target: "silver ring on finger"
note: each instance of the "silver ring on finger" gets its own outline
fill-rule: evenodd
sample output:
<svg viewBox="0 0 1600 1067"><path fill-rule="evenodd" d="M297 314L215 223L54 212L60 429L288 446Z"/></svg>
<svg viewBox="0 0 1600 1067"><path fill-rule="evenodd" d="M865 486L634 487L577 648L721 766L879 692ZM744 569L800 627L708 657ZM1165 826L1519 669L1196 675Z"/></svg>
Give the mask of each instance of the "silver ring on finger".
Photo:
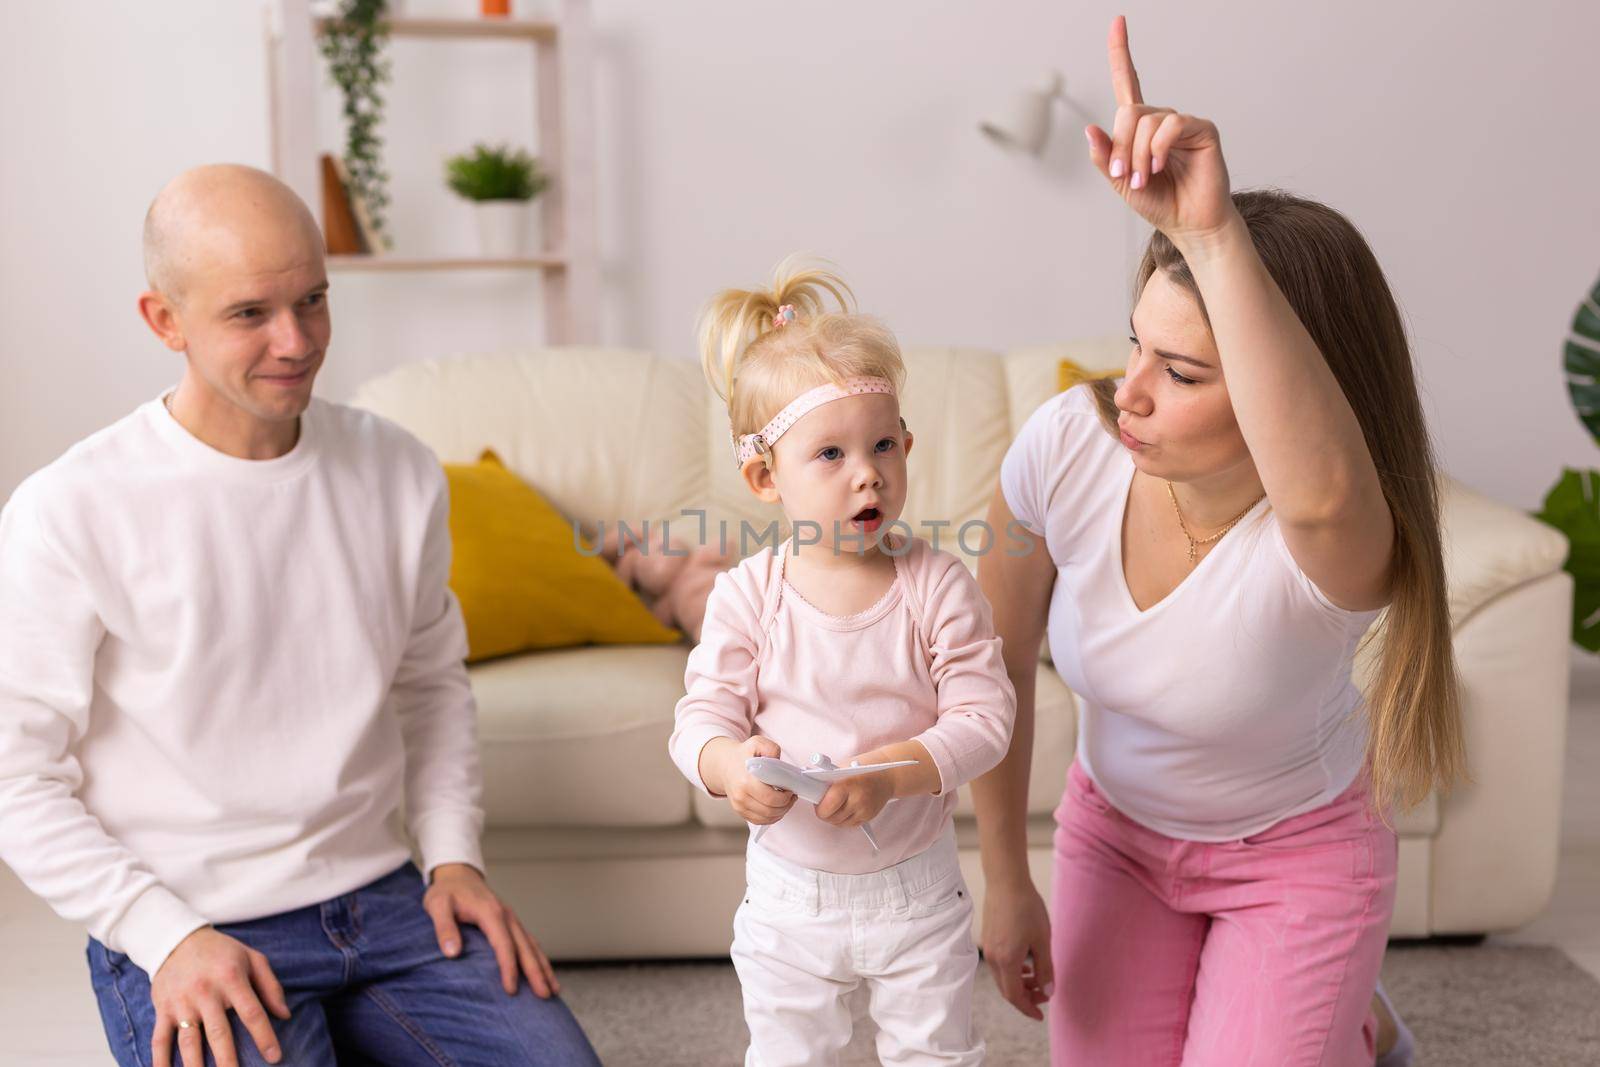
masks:
<svg viewBox="0 0 1600 1067"><path fill-rule="evenodd" d="M189 1030L194 1028L195 1024L191 1020L185 1019L177 1021L177 1025L180 1030Z"/></svg>

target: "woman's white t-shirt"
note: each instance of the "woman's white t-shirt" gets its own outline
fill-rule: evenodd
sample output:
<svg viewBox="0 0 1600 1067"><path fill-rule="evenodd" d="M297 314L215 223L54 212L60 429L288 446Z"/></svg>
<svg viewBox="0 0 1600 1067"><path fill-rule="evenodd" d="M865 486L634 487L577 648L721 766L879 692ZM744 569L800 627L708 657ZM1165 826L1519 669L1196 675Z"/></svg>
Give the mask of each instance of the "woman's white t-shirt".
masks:
<svg viewBox="0 0 1600 1067"><path fill-rule="evenodd" d="M1058 570L1047 625L1054 667L1081 700L1077 760L1113 805L1135 821L1171 837L1200 841L1233 841L1331 801L1352 783L1362 768L1366 735L1362 699L1350 676L1354 651L1378 611L1351 612L1334 605L1298 567L1267 501L1261 501L1201 559L1193 571L1162 600L1141 613L1128 590L1122 562L1121 530L1135 467L1129 453L1101 422L1089 386L1078 386L1054 397L1031 414L1004 458L1001 489L1014 516L1043 538Z"/></svg>

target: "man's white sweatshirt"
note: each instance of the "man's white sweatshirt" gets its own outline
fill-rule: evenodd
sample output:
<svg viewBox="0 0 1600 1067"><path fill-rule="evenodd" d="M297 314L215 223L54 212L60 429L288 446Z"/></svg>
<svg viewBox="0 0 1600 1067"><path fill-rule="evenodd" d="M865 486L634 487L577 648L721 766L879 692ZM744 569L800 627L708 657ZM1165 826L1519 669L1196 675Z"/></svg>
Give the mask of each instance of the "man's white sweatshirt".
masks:
<svg viewBox="0 0 1600 1067"><path fill-rule="evenodd" d="M323 901L378 879L407 860L409 831L428 870L447 861L482 865L475 708L463 664L467 643L460 609L449 589L448 491L439 463L425 446L392 423L352 408L313 399L291 452L266 462L231 458L192 437L156 398L78 445L21 484L0 514L0 859L58 912L153 974L180 940L201 924L255 919Z"/></svg>

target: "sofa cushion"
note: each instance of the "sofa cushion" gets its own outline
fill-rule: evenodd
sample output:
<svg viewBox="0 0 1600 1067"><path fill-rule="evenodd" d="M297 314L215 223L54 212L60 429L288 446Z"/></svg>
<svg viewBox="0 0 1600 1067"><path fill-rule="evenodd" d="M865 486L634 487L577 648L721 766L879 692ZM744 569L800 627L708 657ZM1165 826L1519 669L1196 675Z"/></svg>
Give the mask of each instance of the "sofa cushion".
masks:
<svg viewBox="0 0 1600 1067"><path fill-rule="evenodd" d="M602 520L610 530L619 519L638 526L647 520L671 519L703 503L708 476L704 440L706 386L697 363L629 349L573 346L516 350L494 355L463 356L408 364L361 386L351 403L397 422L426 443L444 462L473 463L485 447L494 449L510 470L539 490L551 504L593 536ZM675 522L672 533L681 537L685 531Z"/></svg>
<svg viewBox="0 0 1600 1067"><path fill-rule="evenodd" d="M676 702L682 694L688 646L682 644L655 646L601 646L540 652L474 665L468 672L478 704L487 823L492 827L565 826L664 826L688 822L690 787L666 755Z"/></svg>
<svg viewBox="0 0 1600 1067"><path fill-rule="evenodd" d="M921 346L904 349L907 377L901 408L916 441L907 459L907 504L902 519L915 535L961 558L975 569L979 552L985 551L986 537L979 526L962 533L963 524L983 519L996 488L999 465L1010 440L1004 365L998 353L981 349ZM1004 548L1003 531L995 543Z"/></svg>
<svg viewBox="0 0 1600 1067"><path fill-rule="evenodd" d="M1457 629L1469 616L1499 595L1560 569L1565 562L1569 546L1566 537L1555 529L1515 509L1486 497L1447 477L1441 481L1441 515L1452 626Z"/></svg>

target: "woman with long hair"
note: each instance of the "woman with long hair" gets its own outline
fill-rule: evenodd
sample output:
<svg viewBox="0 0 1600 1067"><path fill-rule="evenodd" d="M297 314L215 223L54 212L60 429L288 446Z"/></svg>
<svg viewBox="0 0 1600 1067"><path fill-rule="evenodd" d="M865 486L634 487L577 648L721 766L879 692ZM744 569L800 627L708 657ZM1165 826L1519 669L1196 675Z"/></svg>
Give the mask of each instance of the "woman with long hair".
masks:
<svg viewBox="0 0 1600 1067"><path fill-rule="evenodd" d="M1397 845L1389 814L1458 779L1464 761L1441 547L1435 466L1401 317L1374 256L1356 229L1334 209L1281 192L1233 192L1212 122L1144 104L1120 17L1111 29L1111 66L1118 107L1112 131L1088 128L1090 158L1125 203L1155 228L1138 271L1126 376L1065 391L1033 412L1007 454L988 518L996 530L1017 519L1031 531L1031 554L990 553L979 565L1019 707L1007 759L975 784L986 887L982 944L1004 995L1022 1012L1049 1019L1053 1063L1100 1067L1348 1065L1401 1062L1374 995L1394 901ZM1047 634L1055 668L1080 698L1078 749L1056 817L1053 905L1048 912L1028 873L1025 824L1038 650ZM1351 678L1354 655L1379 616L1383 646L1364 698Z"/></svg>

